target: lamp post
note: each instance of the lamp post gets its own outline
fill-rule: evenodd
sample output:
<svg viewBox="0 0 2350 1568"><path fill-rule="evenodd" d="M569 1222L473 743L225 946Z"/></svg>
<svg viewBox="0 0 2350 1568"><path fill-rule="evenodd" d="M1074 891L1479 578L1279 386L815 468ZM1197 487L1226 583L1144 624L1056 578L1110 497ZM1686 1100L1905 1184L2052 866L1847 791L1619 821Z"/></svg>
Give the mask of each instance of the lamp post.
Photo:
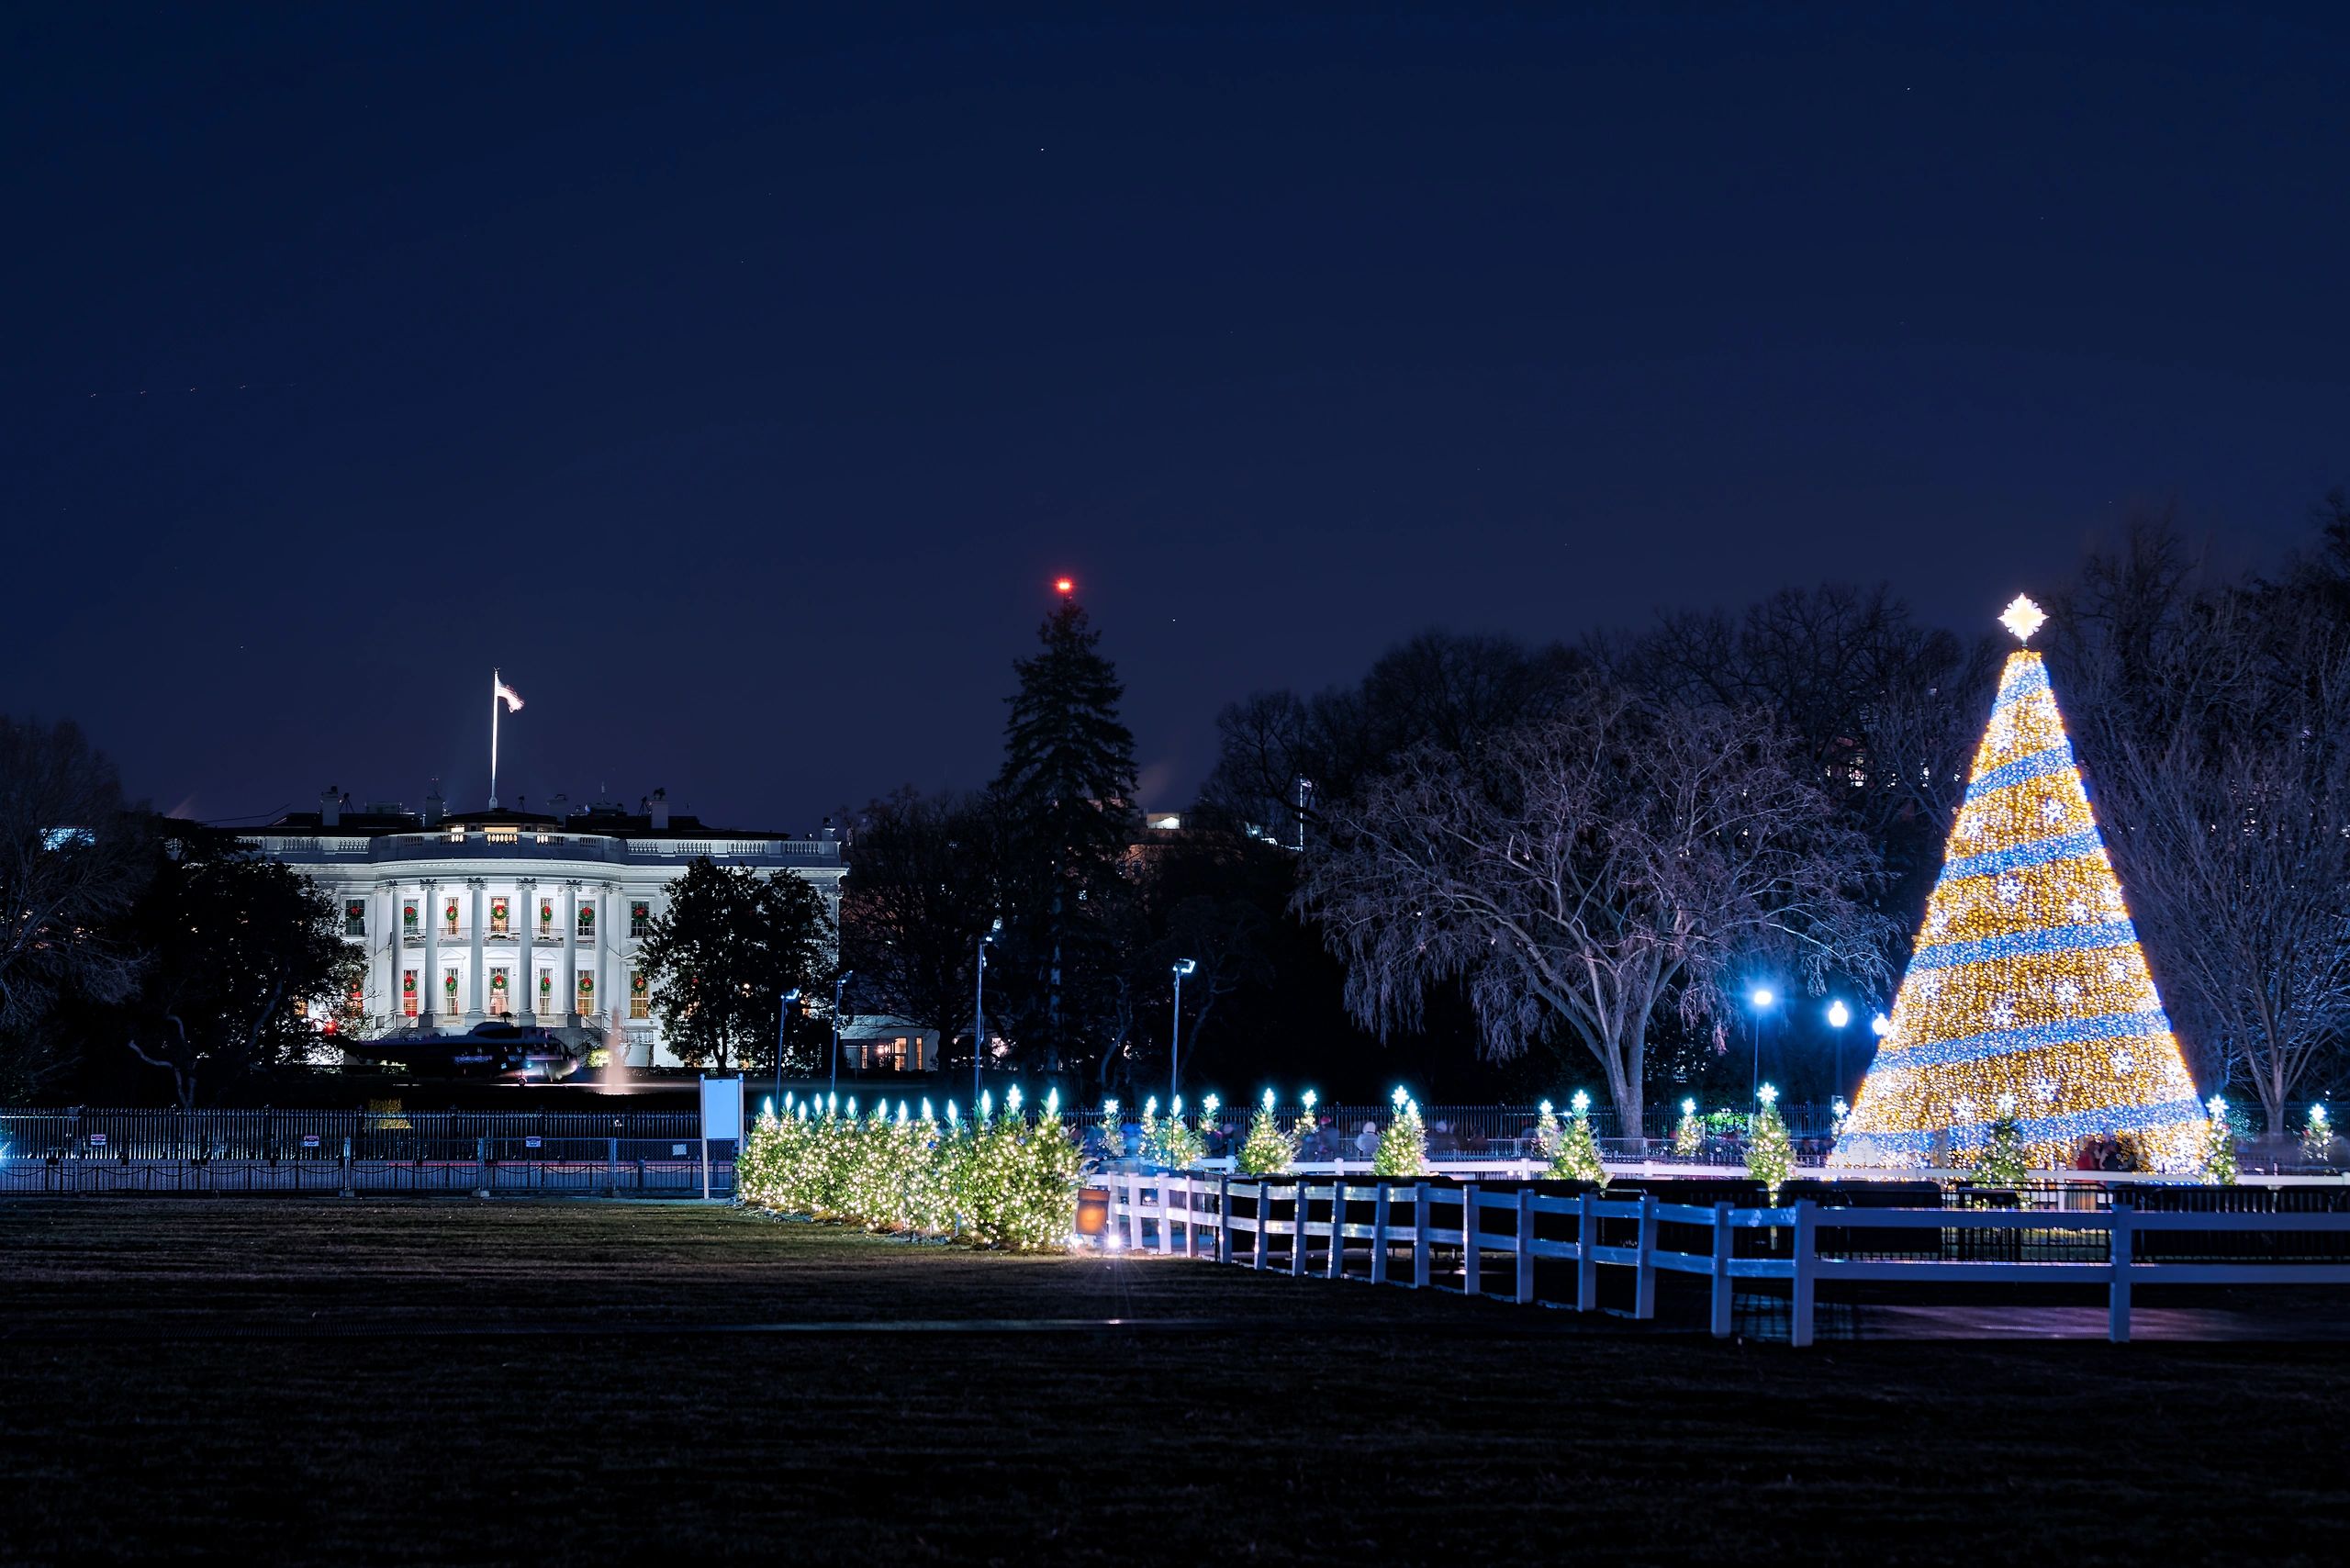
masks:
<svg viewBox="0 0 2350 1568"><path fill-rule="evenodd" d="M780 1104L783 1092L782 1082L790 1013L800 1000L801 989L794 988L784 992L780 1000L779 1009L775 1100Z"/></svg>
<svg viewBox="0 0 2350 1568"><path fill-rule="evenodd" d="M987 964L987 949L994 942L1002 928L1002 920L998 918L992 921L989 931L980 935L976 941L977 960L975 975L974 1055L972 1099L976 1108L981 1090L980 1073L985 1051L984 999L984 976Z"/></svg>
<svg viewBox="0 0 2350 1568"><path fill-rule="evenodd" d="M833 1041L831 1073L831 1091L836 1094L840 1055L841 1009L845 987L856 978L853 970L845 970L835 980L832 1023Z"/></svg>
<svg viewBox="0 0 2350 1568"><path fill-rule="evenodd" d="M1752 1011L1750 1020L1750 1036L1752 1060L1750 1088L1750 1101L1761 1086L1759 1068L1759 1042L1761 1015L1776 1001L1774 992L1768 987L1758 986L1751 991L1749 999Z"/></svg>
<svg viewBox="0 0 2350 1568"><path fill-rule="evenodd" d="M1844 1031L1852 1017L1851 1011L1841 998L1831 1002L1826 1013L1827 1021L1834 1031L1834 1079L1831 1088L1831 1098L1841 1098L1842 1092L1842 1056Z"/></svg>
<svg viewBox="0 0 2350 1568"><path fill-rule="evenodd" d="M1173 1014L1170 1032L1170 1101L1180 1098L1180 1061L1181 991L1183 979L1196 970L1195 960L1185 958L1176 961L1171 967L1173 980Z"/></svg>

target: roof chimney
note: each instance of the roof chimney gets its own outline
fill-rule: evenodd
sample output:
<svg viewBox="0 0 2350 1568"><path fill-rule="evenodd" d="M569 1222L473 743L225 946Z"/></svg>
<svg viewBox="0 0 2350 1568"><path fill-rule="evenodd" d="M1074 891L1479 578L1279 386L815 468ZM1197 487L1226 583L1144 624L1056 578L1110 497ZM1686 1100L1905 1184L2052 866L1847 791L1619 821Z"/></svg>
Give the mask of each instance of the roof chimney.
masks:
<svg viewBox="0 0 2350 1568"><path fill-rule="evenodd" d="M437 778L431 780L423 809L422 824L427 828L439 826L444 817L444 803L440 786L440 781Z"/></svg>
<svg viewBox="0 0 2350 1568"><path fill-rule="evenodd" d="M341 795L339 787L330 784L320 794L320 824L325 827L338 827L341 822Z"/></svg>
<svg viewBox="0 0 2350 1568"><path fill-rule="evenodd" d="M666 797L666 788L656 788L653 792L649 801L651 824L655 831L666 831L670 824L670 808Z"/></svg>

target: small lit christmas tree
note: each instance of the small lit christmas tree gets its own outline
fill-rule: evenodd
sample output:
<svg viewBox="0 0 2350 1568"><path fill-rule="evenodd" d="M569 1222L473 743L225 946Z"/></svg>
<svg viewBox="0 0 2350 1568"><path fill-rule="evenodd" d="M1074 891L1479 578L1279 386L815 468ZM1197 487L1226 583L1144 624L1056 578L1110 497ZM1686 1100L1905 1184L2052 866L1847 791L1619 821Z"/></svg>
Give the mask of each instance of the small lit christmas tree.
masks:
<svg viewBox="0 0 2350 1568"><path fill-rule="evenodd" d="M1610 1181L1589 1122L1590 1098L1586 1092L1577 1091L1571 1103L1572 1114L1561 1137L1548 1174L1553 1179L1583 1181L1605 1189Z"/></svg>
<svg viewBox="0 0 2350 1568"><path fill-rule="evenodd" d="M1685 1098L1682 1103L1680 1118L1676 1124L1672 1143L1673 1152L1680 1159L1694 1159L1702 1152L1705 1135L1704 1122L1698 1117L1696 1103L1694 1098Z"/></svg>
<svg viewBox="0 0 2350 1568"><path fill-rule="evenodd" d="M2022 1137L2011 1096L2003 1099L1987 1137L1981 1147L1974 1166L1975 1180L1982 1185L2008 1188L2019 1187L2028 1179L2031 1169L2030 1151Z"/></svg>
<svg viewBox="0 0 2350 1568"><path fill-rule="evenodd" d="M2206 1104L2209 1116L2203 1160L2203 1176L2213 1185L2229 1186L2236 1184L2239 1171L2236 1151L2236 1134L2227 1103L2222 1096L2214 1094Z"/></svg>
<svg viewBox="0 0 2350 1568"><path fill-rule="evenodd" d="M1564 1135L1551 1102L1546 1099L1539 1103L1538 1120L1532 1138L1535 1152L1548 1161L1555 1157Z"/></svg>
<svg viewBox="0 0 2350 1568"><path fill-rule="evenodd" d="M1380 1176L1401 1177L1420 1175L1427 1170L1427 1138L1425 1124L1418 1105L1404 1088L1398 1086L1393 1094L1394 1115L1381 1135L1373 1160L1373 1172Z"/></svg>
<svg viewBox="0 0 2350 1568"><path fill-rule="evenodd" d="M1115 1160L1123 1158L1125 1151L1119 1101L1114 1098L1104 1098L1098 1131L1098 1139L1102 1158L1105 1160Z"/></svg>
<svg viewBox="0 0 2350 1568"><path fill-rule="evenodd" d="M1270 1088L1265 1091L1237 1159L1237 1168L1242 1174L1261 1175L1283 1171L1295 1159L1298 1147L1298 1136L1280 1129L1274 1114L1275 1092Z"/></svg>
<svg viewBox="0 0 2350 1568"><path fill-rule="evenodd" d="M2300 1137L2300 1148L2304 1159L2311 1163L2323 1164L2331 1162L2333 1134L2329 1115L2323 1103L2312 1103Z"/></svg>
<svg viewBox="0 0 2350 1568"><path fill-rule="evenodd" d="M1746 1164L1750 1177L1765 1186L1767 1204L1775 1207L1781 1188L1794 1170L1794 1157L1788 1129L1775 1107L1779 1091L1767 1082L1758 1092L1760 1108L1750 1120Z"/></svg>
<svg viewBox="0 0 2350 1568"><path fill-rule="evenodd" d="M2200 1166L2207 1123L2141 947L2039 654L2021 647L2009 657L1915 949L1878 1053L1834 1147L1832 1165L1919 1168L1943 1150L1959 1164L1993 1135L1981 1112L2010 1095L2021 1108L2015 1127L2032 1166L2066 1166L2078 1141L2096 1135L2123 1138L2155 1169L2187 1171ZM2046 618L2020 595L2001 620L2022 641Z"/></svg>

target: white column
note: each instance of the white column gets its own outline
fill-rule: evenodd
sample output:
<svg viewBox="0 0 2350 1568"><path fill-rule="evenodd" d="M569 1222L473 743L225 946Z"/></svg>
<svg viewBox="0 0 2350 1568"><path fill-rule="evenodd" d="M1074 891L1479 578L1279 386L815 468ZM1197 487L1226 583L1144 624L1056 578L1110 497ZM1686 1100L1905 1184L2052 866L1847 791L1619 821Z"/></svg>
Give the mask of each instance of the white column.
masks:
<svg viewBox="0 0 2350 1568"><path fill-rule="evenodd" d="M386 890L384 928L386 959L384 994L386 998L386 1032L403 1027L400 985L404 958L399 914L401 895L398 882L396 878Z"/></svg>
<svg viewBox="0 0 2350 1568"><path fill-rule="evenodd" d="M577 946L576 932L579 884L576 879L565 881L563 971L557 982L561 994L556 998L566 1026L576 1028L580 1025L576 1005Z"/></svg>
<svg viewBox="0 0 2350 1568"><path fill-rule="evenodd" d="M605 1014L608 1037L612 1037L624 1023L624 1004L614 979L618 945L614 928L619 899L616 885L605 882L599 891L597 979L599 1010Z"/></svg>
<svg viewBox="0 0 2350 1568"><path fill-rule="evenodd" d="M422 1026L428 1030L438 1029L441 990L439 939L438 882L427 878L420 882L420 913L424 934L424 970L420 978L420 1014Z"/></svg>
<svg viewBox="0 0 2350 1568"><path fill-rule="evenodd" d="M519 1013L526 1022L535 1022L536 996L534 964L534 936L537 913L536 902L536 881L523 879L519 884L520 929L520 982L522 991Z"/></svg>
<svg viewBox="0 0 2350 1568"><path fill-rule="evenodd" d="M485 955L485 879L476 877L466 879L470 893L470 985L467 1014L469 1021L479 1022L487 1014Z"/></svg>

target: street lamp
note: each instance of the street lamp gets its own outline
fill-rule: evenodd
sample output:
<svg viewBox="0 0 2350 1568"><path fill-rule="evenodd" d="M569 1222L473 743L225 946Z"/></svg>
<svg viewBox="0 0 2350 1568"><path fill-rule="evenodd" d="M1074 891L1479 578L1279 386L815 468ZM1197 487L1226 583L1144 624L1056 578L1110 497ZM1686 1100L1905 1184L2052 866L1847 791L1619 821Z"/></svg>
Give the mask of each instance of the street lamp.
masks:
<svg viewBox="0 0 2350 1568"><path fill-rule="evenodd" d="M1841 999L1832 1001L1826 1014L1827 1021L1835 1032L1833 1055L1834 1077L1831 1092L1834 1096L1841 1098L1842 1087L1842 1058L1844 1030L1851 1021L1852 1012Z"/></svg>
<svg viewBox="0 0 2350 1568"><path fill-rule="evenodd" d="M1749 1000L1752 1012L1750 1021L1750 1035L1752 1060L1750 1089L1751 1093L1760 1088L1759 1060L1759 1036L1761 1017L1776 1001L1774 991L1766 986L1757 986L1751 990Z"/></svg>
<svg viewBox="0 0 2350 1568"><path fill-rule="evenodd" d="M785 1058L788 1043L788 1028L791 1011L800 1001L802 993L800 989L794 988L784 992L779 1002L778 1039L776 1070L776 1100L780 1103L783 1097L782 1082Z"/></svg>
<svg viewBox="0 0 2350 1568"><path fill-rule="evenodd" d="M1195 972L1196 965L1193 959L1184 958L1176 961L1171 967L1173 980L1173 1015L1170 1032L1170 1100L1180 1096L1180 1058L1181 993L1183 978Z"/></svg>
<svg viewBox="0 0 2350 1568"><path fill-rule="evenodd" d="M984 976L987 964L987 949L996 940L1002 930L1002 919L997 918L992 921L989 931L980 935L976 942L977 962L975 974L974 1058L973 1100L976 1106L981 1091L980 1074L985 1049L984 1001Z"/></svg>
<svg viewBox="0 0 2350 1568"><path fill-rule="evenodd" d="M841 1010L843 995L845 986L856 978L853 970L845 970L836 978L833 1013L833 1044L831 1075L831 1088L836 1093L840 1052Z"/></svg>

